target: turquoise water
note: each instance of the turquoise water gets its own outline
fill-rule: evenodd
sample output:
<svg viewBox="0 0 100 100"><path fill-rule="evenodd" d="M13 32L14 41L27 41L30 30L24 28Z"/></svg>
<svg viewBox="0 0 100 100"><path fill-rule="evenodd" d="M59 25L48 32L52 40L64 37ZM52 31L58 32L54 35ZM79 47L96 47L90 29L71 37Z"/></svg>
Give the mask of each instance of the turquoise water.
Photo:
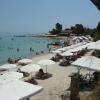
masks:
<svg viewBox="0 0 100 100"><path fill-rule="evenodd" d="M33 56L37 53L35 52L39 52L40 53L41 51L48 52L48 49L47 44L48 44L55 41L59 41L59 39L51 38L37 38L29 36L27 37L16 37L13 35L19 35L16 33L9 33L11 34L7 33L6 34L4 33L0 33L0 64L6 63L8 58L11 57L9 58L14 58L23 57L32 56L33 54ZM32 48L32 50L30 53L30 48ZM19 49L19 51L16 50ZM21 34L23 34L22 32Z"/></svg>

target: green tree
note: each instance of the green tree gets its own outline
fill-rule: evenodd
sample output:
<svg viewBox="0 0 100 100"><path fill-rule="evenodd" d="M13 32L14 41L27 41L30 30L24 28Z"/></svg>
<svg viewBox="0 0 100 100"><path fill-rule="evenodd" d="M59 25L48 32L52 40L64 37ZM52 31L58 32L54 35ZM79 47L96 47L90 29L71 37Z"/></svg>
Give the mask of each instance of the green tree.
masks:
<svg viewBox="0 0 100 100"><path fill-rule="evenodd" d="M100 22L99 22L96 29L97 31L95 35L94 36L94 41L96 41L100 39Z"/></svg>
<svg viewBox="0 0 100 100"><path fill-rule="evenodd" d="M84 32L84 28L82 24L76 24L76 25L71 27L71 31L72 30L74 34L79 35L85 35Z"/></svg>
<svg viewBox="0 0 100 100"><path fill-rule="evenodd" d="M62 30L62 25L60 23L56 23L55 26L55 28L54 28L50 31L49 32L54 35L59 35L59 34Z"/></svg>
<svg viewBox="0 0 100 100"><path fill-rule="evenodd" d="M57 34L57 30L53 28L51 31L49 31L52 35L56 35Z"/></svg>
<svg viewBox="0 0 100 100"><path fill-rule="evenodd" d="M100 21L97 26L97 32L100 32Z"/></svg>
<svg viewBox="0 0 100 100"><path fill-rule="evenodd" d="M96 28L90 29L92 28L84 28L84 35L90 35L92 38L94 36L96 32Z"/></svg>
<svg viewBox="0 0 100 100"><path fill-rule="evenodd" d="M62 30L62 25L58 23L56 23L56 29L58 32L59 34Z"/></svg>
<svg viewBox="0 0 100 100"><path fill-rule="evenodd" d="M75 33L78 35L80 35L84 33L84 29L82 24L76 24L75 27Z"/></svg>

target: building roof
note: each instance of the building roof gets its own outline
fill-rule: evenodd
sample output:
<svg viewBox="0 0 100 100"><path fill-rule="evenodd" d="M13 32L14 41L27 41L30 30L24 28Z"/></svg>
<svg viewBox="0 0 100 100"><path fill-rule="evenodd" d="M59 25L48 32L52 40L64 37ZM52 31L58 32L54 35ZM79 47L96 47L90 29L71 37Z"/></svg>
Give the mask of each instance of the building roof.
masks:
<svg viewBox="0 0 100 100"><path fill-rule="evenodd" d="M64 31L63 29L61 33L72 33L72 30L70 29L65 29Z"/></svg>

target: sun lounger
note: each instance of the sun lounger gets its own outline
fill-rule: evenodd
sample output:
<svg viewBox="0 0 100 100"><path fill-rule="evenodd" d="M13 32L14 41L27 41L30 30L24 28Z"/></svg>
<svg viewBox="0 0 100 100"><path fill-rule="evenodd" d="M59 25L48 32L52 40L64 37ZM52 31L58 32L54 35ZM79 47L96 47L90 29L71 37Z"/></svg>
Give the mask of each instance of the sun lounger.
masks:
<svg viewBox="0 0 100 100"><path fill-rule="evenodd" d="M27 80L24 82L26 82L37 85L38 84L36 80L33 78Z"/></svg>
<svg viewBox="0 0 100 100"><path fill-rule="evenodd" d="M42 69L41 68L37 74L36 72L35 78L38 79L46 79L52 76L52 74L48 73L44 73Z"/></svg>

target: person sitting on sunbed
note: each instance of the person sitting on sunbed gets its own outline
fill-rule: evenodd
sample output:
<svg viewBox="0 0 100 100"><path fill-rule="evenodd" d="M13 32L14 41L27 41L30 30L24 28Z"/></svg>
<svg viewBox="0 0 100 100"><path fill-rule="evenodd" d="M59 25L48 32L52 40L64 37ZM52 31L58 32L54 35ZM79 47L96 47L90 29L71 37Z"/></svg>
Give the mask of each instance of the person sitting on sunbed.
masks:
<svg viewBox="0 0 100 100"><path fill-rule="evenodd" d="M40 69L39 72L35 73L37 74L35 75L37 79L45 79L50 77L52 75L48 73L44 73L43 69Z"/></svg>
<svg viewBox="0 0 100 100"><path fill-rule="evenodd" d="M38 77L42 77L44 74L43 69L40 69L39 72L36 73L37 78Z"/></svg>

